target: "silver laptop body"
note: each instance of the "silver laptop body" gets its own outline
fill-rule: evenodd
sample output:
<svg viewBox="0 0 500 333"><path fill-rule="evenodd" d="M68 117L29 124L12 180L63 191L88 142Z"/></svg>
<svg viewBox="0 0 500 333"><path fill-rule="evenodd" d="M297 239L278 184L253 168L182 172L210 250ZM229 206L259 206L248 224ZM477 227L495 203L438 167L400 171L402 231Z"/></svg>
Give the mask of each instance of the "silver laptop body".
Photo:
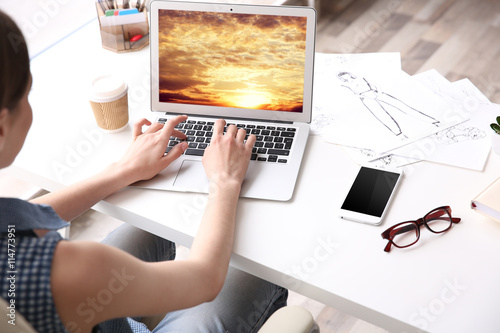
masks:
<svg viewBox="0 0 500 333"><path fill-rule="evenodd" d="M246 127L248 133L253 133L263 142L260 147L255 147L241 191L241 197L286 201L291 199L309 134L309 124L311 120L314 52L316 24L316 13L314 8L189 2L175 1L152 1L150 6L151 20L150 26L151 72L151 111L158 113L157 121L163 122L178 114L185 114L189 116L187 123L179 125L185 133L210 136L211 126L216 119L221 118L240 127ZM155 189L207 193L208 183L201 161L202 155L198 149L207 146L203 138L190 139L188 151L153 179L137 183L133 186Z"/></svg>

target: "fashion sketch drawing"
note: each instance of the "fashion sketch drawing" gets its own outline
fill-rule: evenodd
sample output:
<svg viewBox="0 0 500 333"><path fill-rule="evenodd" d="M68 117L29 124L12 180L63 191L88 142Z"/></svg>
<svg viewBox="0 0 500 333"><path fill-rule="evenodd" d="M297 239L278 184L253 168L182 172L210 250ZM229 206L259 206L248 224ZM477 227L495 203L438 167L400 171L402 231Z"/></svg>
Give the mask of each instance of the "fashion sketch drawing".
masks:
<svg viewBox="0 0 500 333"><path fill-rule="evenodd" d="M337 74L337 78L342 82L342 86L352 91L352 93L359 97L361 101L364 105L376 119L395 135L399 137L407 138L394 116L394 112L400 112L404 114L439 127L439 121L431 116L408 105L399 99L389 94L379 90L364 78L358 78L352 73L343 71Z"/></svg>

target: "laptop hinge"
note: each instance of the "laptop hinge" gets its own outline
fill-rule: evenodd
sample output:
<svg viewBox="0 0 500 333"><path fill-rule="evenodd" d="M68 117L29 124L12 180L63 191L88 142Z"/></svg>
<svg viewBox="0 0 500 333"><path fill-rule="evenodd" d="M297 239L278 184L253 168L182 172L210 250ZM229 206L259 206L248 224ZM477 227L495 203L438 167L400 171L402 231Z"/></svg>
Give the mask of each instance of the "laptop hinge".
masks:
<svg viewBox="0 0 500 333"><path fill-rule="evenodd" d="M256 121L261 122L276 123L289 124L293 124L293 121L274 120L260 119L243 118L239 117L228 117L226 118L231 119L245 121ZM166 112L165 111L165 115L171 116L174 115L186 115L195 117L199 117L216 119L223 118L219 116L201 115L192 115L184 113Z"/></svg>

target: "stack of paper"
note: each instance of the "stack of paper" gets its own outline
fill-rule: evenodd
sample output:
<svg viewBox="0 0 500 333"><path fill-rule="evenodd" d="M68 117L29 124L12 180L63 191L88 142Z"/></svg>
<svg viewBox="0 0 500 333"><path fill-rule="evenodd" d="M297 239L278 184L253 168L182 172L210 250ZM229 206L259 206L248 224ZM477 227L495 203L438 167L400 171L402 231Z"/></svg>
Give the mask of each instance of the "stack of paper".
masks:
<svg viewBox="0 0 500 333"><path fill-rule="evenodd" d="M389 165L395 167L424 160L453 165L482 171L491 146L489 125L500 113L500 106L492 103L467 79L452 83L434 70L411 76L401 70L401 59L399 53L343 54L326 54L316 53L312 133L321 135L326 141L344 146L351 156L360 163L371 164L379 166Z"/></svg>

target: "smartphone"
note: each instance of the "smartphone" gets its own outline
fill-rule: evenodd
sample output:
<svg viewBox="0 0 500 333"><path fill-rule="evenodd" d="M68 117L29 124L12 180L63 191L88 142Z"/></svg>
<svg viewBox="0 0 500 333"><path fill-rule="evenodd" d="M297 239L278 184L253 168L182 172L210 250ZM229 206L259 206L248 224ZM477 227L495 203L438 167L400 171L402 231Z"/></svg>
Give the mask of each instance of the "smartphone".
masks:
<svg viewBox="0 0 500 333"><path fill-rule="evenodd" d="M341 206L339 214L341 218L353 221L374 225L380 225L402 177L403 171L396 169L382 169L365 166L361 166Z"/></svg>

